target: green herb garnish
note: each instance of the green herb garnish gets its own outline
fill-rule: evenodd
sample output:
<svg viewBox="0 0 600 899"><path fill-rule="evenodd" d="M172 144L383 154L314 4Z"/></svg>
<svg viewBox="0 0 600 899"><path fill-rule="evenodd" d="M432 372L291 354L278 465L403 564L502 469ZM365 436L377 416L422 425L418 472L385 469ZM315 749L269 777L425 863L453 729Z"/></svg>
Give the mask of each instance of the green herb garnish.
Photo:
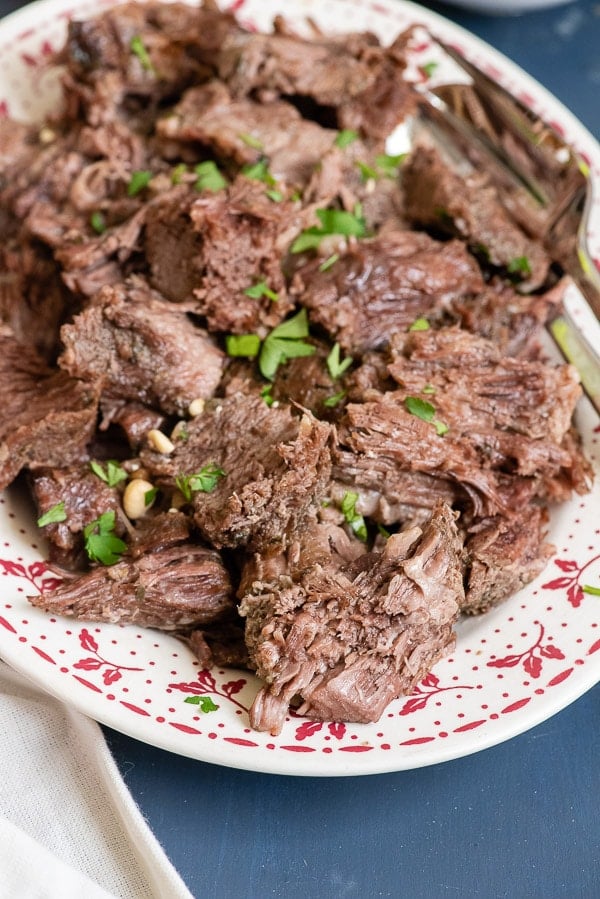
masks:
<svg viewBox="0 0 600 899"><path fill-rule="evenodd" d="M100 235L106 231L106 225L105 220L103 214L99 211L94 211L90 216L90 225L95 232Z"/></svg>
<svg viewBox="0 0 600 899"><path fill-rule="evenodd" d="M264 401L267 406L271 407L275 401L272 395L273 384L267 384L261 389L260 394L261 397Z"/></svg>
<svg viewBox="0 0 600 899"><path fill-rule="evenodd" d="M335 408L342 400L346 395L346 390L342 390L337 393L328 397L323 400L323 405L328 408Z"/></svg>
<svg viewBox="0 0 600 899"><path fill-rule="evenodd" d="M259 368L263 376L268 380L273 380L279 365L284 363L293 358L304 357L313 355L317 349L313 346L304 342L309 335L309 329L306 309L304 307L300 312L272 330L263 342L259 358Z"/></svg>
<svg viewBox="0 0 600 899"><path fill-rule="evenodd" d="M144 189L145 189L153 177L153 172L146 170L140 170L132 173L131 178L127 187L127 192L128 196L133 197L140 193Z"/></svg>
<svg viewBox="0 0 600 899"><path fill-rule="evenodd" d="M257 356L260 350L261 340L256 334L244 334L242 335L230 335L226 336L225 341L227 354L232 357L241 357L252 358Z"/></svg>
<svg viewBox="0 0 600 899"><path fill-rule="evenodd" d="M342 360L340 358L340 346L336 342L327 357L326 362L329 373L333 380L340 378L352 364L353 358L349 356Z"/></svg>
<svg viewBox="0 0 600 899"><path fill-rule="evenodd" d="M408 412L426 422L432 423L434 426L438 435L443 436L449 429L447 425L435 418L436 411L434 406L429 402L418 397L411 396L407 396L404 401L405 406Z"/></svg>
<svg viewBox="0 0 600 899"><path fill-rule="evenodd" d="M278 203L280 202L285 198L282 192L278 190L274 189L266 190L266 196L273 202Z"/></svg>
<svg viewBox="0 0 600 899"><path fill-rule="evenodd" d="M359 498L358 494L353 492L346 492L342 500L340 507L346 521L355 535L362 541L366 542L368 536L366 524L363 516L356 512L356 503Z"/></svg>
<svg viewBox="0 0 600 899"><path fill-rule="evenodd" d="M362 181L366 182L370 180L377 180L379 177L379 172L374 168L366 163L357 160L356 165L360 172Z"/></svg>
<svg viewBox="0 0 600 899"><path fill-rule="evenodd" d="M154 487L144 493L144 503L146 507L151 506L155 499L158 493L158 488Z"/></svg>
<svg viewBox="0 0 600 899"><path fill-rule="evenodd" d="M390 155L386 154L381 154L376 156L375 162L378 169L384 177L395 178L401 165L405 159L407 154Z"/></svg>
<svg viewBox="0 0 600 899"><path fill-rule="evenodd" d="M378 523L377 527L379 534L387 540L391 535L390 531L385 528L382 524Z"/></svg>
<svg viewBox="0 0 600 899"><path fill-rule="evenodd" d="M430 329L430 325L428 321L425 317L418 317L410 326L408 330L411 332L416 331L424 331Z"/></svg>
<svg viewBox="0 0 600 899"><path fill-rule="evenodd" d="M214 491L220 479L226 476L226 473L214 463L208 463L198 472L191 475L181 475L175 478L175 484L186 500L190 501L193 493L199 492L210 493Z"/></svg>
<svg viewBox="0 0 600 899"><path fill-rule="evenodd" d="M243 143L249 147L254 149L261 150L263 149L263 145L261 141L253 135L249 133L240 133L238 136Z"/></svg>
<svg viewBox="0 0 600 899"><path fill-rule="evenodd" d="M216 192L227 186L227 181L219 170L215 162L211 160L207 160L195 166L194 170L197 177L194 187L198 191L209 190L207 191Z"/></svg>
<svg viewBox="0 0 600 899"><path fill-rule="evenodd" d="M90 561L97 561L107 566L115 564L127 550L127 545L115 533L115 510L109 510L87 525L83 532L85 549Z"/></svg>
<svg viewBox="0 0 600 899"><path fill-rule="evenodd" d="M130 48L132 52L138 59L143 69L151 73L155 73L154 67L147 50L140 36L136 35L130 40Z"/></svg>
<svg viewBox="0 0 600 899"><path fill-rule="evenodd" d="M320 227L313 226L300 233L291 246L290 252L294 254L300 253L310 249L318 248L324 237L332 235L363 237L366 232L366 224L362 214L362 208L357 205L354 214L345 210L327 209L316 209L316 215L321 223Z"/></svg>
<svg viewBox="0 0 600 899"><path fill-rule="evenodd" d="M111 487L115 486L121 482L127 479L128 475L127 471L120 466L115 460L109 460L104 468L101 463L94 461L90 461L90 467L94 474Z"/></svg>
<svg viewBox="0 0 600 899"><path fill-rule="evenodd" d="M247 296L254 299L259 299L264 296L274 302L277 302L279 298L277 293L269 288L266 281L263 280L246 289L242 292Z"/></svg>
<svg viewBox="0 0 600 899"><path fill-rule="evenodd" d="M59 523L65 521L67 518L64 501L60 501L45 512L37 521L37 526L40 528L52 523Z"/></svg>
<svg viewBox="0 0 600 899"><path fill-rule="evenodd" d="M201 712L206 713L218 710L219 706L215 704L211 697L207 695L202 695L196 694L191 696L187 696L184 700L184 702L198 706Z"/></svg>
<svg viewBox="0 0 600 899"><path fill-rule="evenodd" d="M334 145L340 148L343 148L349 145L358 139L359 135L357 131L349 129L340 130L334 141Z"/></svg>
<svg viewBox="0 0 600 899"><path fill-rule="evenodd" d="M532 271L528 258L525 255L511 260L507 266L507 271L512 274L520 274L531 275Z"/></svg>
<svg viewBox="0 0 600 899"><path fill-rule="evenodd" d="M241 173L250 179L260 181L272 187L276 186L276 181L271 174L268 167L268 162L265 158L255 163L246 165L241 169Z"/></svg>
<svg viewBox="0 0 600 899"><path fill-rule="evenodd" d="M585 585L581 588L583 592L590 595L600 596L600 587L597 587L589 585Z"/></svg>
<svg viewBox="0 0 600 899"><path fill-rule="evenodd" d="M171 176L171 182L173 185L177 185L181 183L183 176L187 173L188 169L187 165L184 163L179 163L173 170Z"/></svg>
<svg viewBox="0 0 600 899"><path fill-rule="evenodd" d="M326 258L319 266L319 271L324 272L331 268L339 259L339 253L335 253Z"/></svg>
<svg viewBox="0 0 600 899"><path fill-rule="evenodd" d="M420 67L421 72L427 77L430 78L434 72L438 67L438 63L434 61L425 64Z"/></svg>

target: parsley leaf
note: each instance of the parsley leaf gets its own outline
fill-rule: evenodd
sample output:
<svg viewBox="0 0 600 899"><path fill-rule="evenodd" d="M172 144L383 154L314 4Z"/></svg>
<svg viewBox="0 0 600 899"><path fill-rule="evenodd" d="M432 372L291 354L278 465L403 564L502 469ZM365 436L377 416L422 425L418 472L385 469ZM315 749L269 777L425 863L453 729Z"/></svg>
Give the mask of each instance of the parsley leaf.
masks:
<svg viewBox="0 0 600 899"><path fill-rule="evenodd" d="M211 160L207 160L195 166L194 170L197 177L194 187L198 191L207 190L212 192L216 192L227 186L227 181L219 170L215 162Z"/></svg>
<svg viewBox="0 0 600 899"><path fill-rule="evenodd" d="M435 418L436 411L434 406L429 402L418 397L411 396L407 396L404 401L405 406L408 412L424 421L432 423L434 426L438 435L443 436L449 429L447 425Z"/></svg>
<svg viewBox="0 0 600 899"><path fill-rule="evenodd" d="M352 364L353 358L349 356L342 361L340 359L340 345L336 342L327 357L326 362L329 373L334 380L339 378Z"/></svg>
<svg viewBox="0 0 600 899"><path fill-rule="evenodd" d="M37 521L37 526L40 528L52 523L59 523L65 521L67 518L64 501L60 501L45 512Z"/></svg>
<svg viewBox="0 0 600 899"><path fill-rule="evenodd" d="M264 296L268 298L273 302L277 302L279 298L277 293L269 288L266 281L263 280L244 290L243 293L250 298L259 299Z"/></svg>
<svg viewBox="0 0 600 899"><path fill-rule="evenodd" d="M127 545L114 533L115 523L115 510L108 510L86 526L83 532L86 553L91 561L98 561L107 566L115 564L127 549Z"/></svg>
<svg viewBox="0 0 600 899"><path fill-rule="evenodd" d="M288 361L289 359L313 355L317 349L313 346L304 342L305 338L309 336L309 329L306 309L304 307L299 313L279 325L270 332L263 342L259 358L259 367L262 374L267 380L273 380L279 365Z"/></svg>
<svg viewBox="0 0 600 899"><path fill-rule="evenodd" d="M94 211L90 216L89 222L93 230L98 234L103 234L106 230L106 225L104 217L101 211Z"/></svg>
<svg viewBox="0 0 600 899"><path fill-rule="evenodd" d="M334 141L334 145L340 148L343 148L349 145L358 139L359 135L357 131L349 129L340 130Z"/></svg>
<svg viewBox="0 0 600 899"><path fill-rule="evenodd" d="M272 395L273 384L267 384L261 389L260 394L261 397L264 401L267 406L271 407L275 401Z"/></svg>
<svg viewBox="0 0 600 899"><path fill-rule="evenodd" d="M407 154L403 153L403 154L394 155L382 154L378 155L375 160L377 168L378 168L383 176L389 178L395 178L401 165L405 159Z"/></svg>
<svg viewBox="0 0 600 899"><path fill-rule="evenodd" d="M418 317L410 326L408 330L411 332L416 331L424 331L430 329L430 325L428 321L425 317Z"/></svg>
<svg viewBox="0 0 600 899"><path fill-rule="evenodd" d="M507 271L512 274L520 274L531 275L532 271L528 258L525 255L511 260L507 266Z"/></svg>
<svg viewBox="0 0 600 899"><path fill-rule="evenodd" d="M361 210L358 206L353 214L345 210L327 209L316 209L316 215L321 223L320 227L313 226L301 232L291 246L290 251L293 255L311 249L318 248L324 236L333 235L363 237L366 233L366 224Z"/></svg>
<svg viewBox="0 0 600 899"><path fill-rule="evenodd" d="M283 201L284 196L282 192L274 189L266 190L267 197L273 202L278 203Z"/></svg>
<svg viewBox="0 0 600 899"><path fill-rule="evenodd" d="M339 259L339 253L333 253L319 265L319 271L324 272L333 266Z"/></svg>
<svg viewBox="0 0 600 899"><path fill-rule="evenodd" d="M429 78L438 67L438 63L434 61L425 64L420 67L421 72L427 77Z"/></svg>
<svg viewBox="0 0 600 899"><path fill-rule="evenodd" d="M219 480L224 477L226 473L214 463L210 462L196 473L189 475L180 475L175 478L175 482L177 487L187 501L190 501L193 493L200 492L209 493L213 492L217 485Z"/></svg>
<svg viewBox="0 0 600 899"><path fill-rule="evenodd" d="M342 390L337 393L328 397L323 400L323 405L328 408L335 408L341 401L346 395L346 391Z"/></svg>
<svg viewBox="0 0 600 899"><path fill-rule="evenodd" d="M106 464L106 469L99 463L95 461L90 461L90 467L94 474L111 487L115 486L127 478L128 474L115 460L109 460Z"/></svg>
<svg viewBox="0 0 600 899"><path fill-rule="evenodd" d="M356 503L359 498L358 494L353 492L346 492L342 500L340 507L346 521L355 535L362 541L366 543L367 537L367 530L365 521L363 516L356 512Z"/></svg>
<svg viewBox="0 0 600 899"><path fill-rule="evenodd" d="M253 334L245 334L243 335L229 335L225 337L226 350L227 354L232 357L243 357L252 358L258 355L260 349L261 341L257 335Z"/></svg>
<svg viewBox="0 0 600 899"><path fill-rule="evenodd" d="M238 136L241 141L249 147L254 149L261 150L263 149L263 145L261 141L253 135L249 133L240 133Z"/></svg>
<svg viewBox="0 0 600 899"><path fill-rule="evenodd" d="M271 174L268 167L268 163L266 159L262 159L255 163L246 165L241 169L241 173L250 179L260 181L266 184L270 187L274 187L277 183L275 179Z"/></svg>
<svg viewBox="0 0 600 899"><path fill-rule="evenodd" d="M149 183L153 176L153 172L146 170L139 170L132 173L127 189L128 196L133 197L140 193Z"/></svg>
<svg viewBox="0 0 600 899"><path fill-rule="evenodd" d="M589 595L593 595L600 596L600 587L596 587L591 585L585 585L581 588L583 592Z"/></svg>
<svg viewBox="0 0 600 899"><path fill-rule="evenodd" d="M130 48L132 52L138 59L143 69L154 74L155 74L155 70L147 50L140 36L136 35L130 40Z"/></svg>
<svg viewBox="0 0 600 899"><path fill-rule="evenodd" d="M362 181L366 182L370 180L377 180L379 176L379 172L374 168L366 163L357 160L356 165L360 172Z"/></svg>
<svg viewBox="0 0 600 899"><path fill-rule="evenodd" d="M183 176L187 173L188 169L187 165L184 163L180 163L176 166L175 166L171 174L171 182L173 185L177 185L181 183Z"/></svg>
<svg viewBox="0 0 600 899"><path fill-rule="evenodd" d="M202 695L196 694L191 696L187 696L184 700L184 702L195 705L200 707L200 712L206 713L218 710L219 706L214 702L210 696L203 694Z"/></svg>

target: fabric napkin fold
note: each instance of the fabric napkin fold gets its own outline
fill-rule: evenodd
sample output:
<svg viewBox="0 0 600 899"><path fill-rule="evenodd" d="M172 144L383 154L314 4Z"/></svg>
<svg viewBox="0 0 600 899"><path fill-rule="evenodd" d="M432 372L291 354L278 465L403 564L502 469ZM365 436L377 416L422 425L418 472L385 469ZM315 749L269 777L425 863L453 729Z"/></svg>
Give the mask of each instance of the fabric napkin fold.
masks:
<svg viewBox="0 0 600 899"><path fill-rule="evenodd" d="M0 663L0 899L116 899L193 899L152 833L127 788L114 761L98 724L42 691L4 663Z"/></svg>

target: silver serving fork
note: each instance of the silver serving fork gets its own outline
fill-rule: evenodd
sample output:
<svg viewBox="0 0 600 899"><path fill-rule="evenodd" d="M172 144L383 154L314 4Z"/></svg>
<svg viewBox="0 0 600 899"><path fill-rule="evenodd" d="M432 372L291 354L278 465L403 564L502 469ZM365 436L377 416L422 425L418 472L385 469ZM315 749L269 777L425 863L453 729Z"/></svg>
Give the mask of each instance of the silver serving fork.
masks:
<svg viewBox="0 0 600 899"><path fill-rule="evenodd" d="M578 303L583 303L596 322L600 321L600 274L590 256L586 243L586 224L591 202L591 184L587 165L553 128L454 49L430 34L433 44L452 61L452 66L460 75L457 81L422 87L420 115L415 118L411 143L418 143L420 127L435 133L437 141L468 161L472 167L489 173L505 206L532 236L541 237L546 250L558 269L568 277L563 308L548 323L548 330L562 355L577 368L584 391L600 415L600 345L594 346L573 319L566 301L575 291Z"/></svg>

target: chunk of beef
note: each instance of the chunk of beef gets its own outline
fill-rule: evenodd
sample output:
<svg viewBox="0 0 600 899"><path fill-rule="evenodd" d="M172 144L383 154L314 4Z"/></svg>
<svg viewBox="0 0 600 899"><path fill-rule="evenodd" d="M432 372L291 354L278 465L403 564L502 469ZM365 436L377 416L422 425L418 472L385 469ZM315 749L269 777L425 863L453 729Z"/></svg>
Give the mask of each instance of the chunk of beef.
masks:
<svg viewBox="0 0 600 899"><path fill-rule="evenodd" d="M274 400L291 402L311 411L318 418L335 418L343 408L345 397L344 379L334 380L329 373L326 360L331 348L317 342L315 355L293 359L278 368L273 385L272 396Z"/></svg>
<svg viewBox="0 0 600 899"><path fill-rule="evenodd" d="M129 551L132 557L136 559L150 552L159 552L179 544L185 543L190 539L191 527L191 520L182 511L170 510L166 512L151 513L137 521L135 530L128 540Z"/></svg>
<svg viewBox="0 0 600 899"><path fill-rule="evenodd" d="M282 95L309 98L324 107L338 107L365 91L374 81L381 62L381 50L375 37L368 34L347 35L342 38L304 40L290 33L266 34L237 33L229 35L223 44L219 62L218 72L221 79L228 83L235 97L257 94L263 99Z"/></svg>
<svg viewBox="0 0 600 899"><path fill-rule="evenodd" d="M333 144L336 132L302 118L294 106L281 100L263 104L247 98L234 100L225 85L216 80L208 84L190 88L175 108L172 114L160 120L157 125L158 134L171 141L196 143L210 147L217 157L232 161L239 165L248 165L267 158L270 175L275 179L301 188L309 179L322 156Z"/></svg>
<svg viewBox="0 0 600 899"><path fill-rule="evenodd" d="M19 343L6 326L0 326L0 379L3 401L0 411L0 489L9 485L23 468L60 467L85 457L85 448L95 429L97 416L99 388L96 384L77 380L66 373L51 370L30 346Z"/></svg>
<svg viewBox="0 0 600 899"><path fill-rule="evenodd" d="M574 409L581 392L576 371L569 365L554 366L538 362L502 357L498 349L488 341L454 328L395 336L391 353L395 359L389 366L390 375L401 385L404 396L420 396L425 386L430 392L430 399L435 408L435 417L450 428L440 442L457 447L469 447L475 452L482 470L493 469L538 479L540 496L548 493L548 483L576 465L577 459L563 442L570 429Z"/></svg>
<svg viewBox="0 0 600 899"><path fill-rule="evenodd" d="M203 668L209 668L213 666L249 669L251 666L244 638L244 629L242 621L238 618L229 622L218 623L209 627L194 630L185 641Z"/></svg>
<svg viewBox="0 0 600 899"><path fill-rule="evenodd" d="M316 420L308 413L298 418L288 406L268 407L260 397L238 394L207 404L203 414L189 421L184 438L175 439L175 450L167 456L148 449L142 451L141 458L146 468L164 483L173 486L176 478L195 474L211 463L224 473L210 492L193 492L194 520L202 535L217 548L243 546L259 551L286 544L290 534L301 524L308 511L316 506L324 494L330 473L330 425Z"/></svg>
<svg viewBox="0 0 600 899"><path fill-rule="evenodd" d="M297 213L291 202L274 203L266 196L264 184L240 178L227 190L165 203L147 225L145 249L150 266L152 283L172 301L192 300L195 311L206 317L210 329L230 333L264 333L281 321L292 307L281 266L281 255L301 225L294 224ZM250 297L243 292L262 281L278 298L276 302L266 295L256 298Z"/></svg>
<svg viewBox="0 0 600 899"><path fill-rule="evenodd" d="M508 270L529 288L539 287L546 279L550 261L541 244L527 235L511 217L499 199L497 191L484 172L464 177L451 170L434 148L419 148L404 167L405 208L407 216L413 223L447 231L464 239L493 265Z"/></svg>
<svg viewBox="0 0 600 899"><path fill-rule="evenodd" d="M83 528L107 511L121 512L119 489L111 487L92 472L88 463L65 468L42 469L31 475L32 493L41 516L60 503L64 503L65 521L47 524L42 530L50 544L50 560L68 569L83 568L84 558ZM115 532L121 537L125 527L117 514L115 520Z"/></svg>
<svg viewBox="0 0 600 899"><path fill-rule="evenodd" d="M112 424L116 425L122 429L132 450L137 451L144 442L150 430L161 430L165 423L165 415L136 402L125 402L117 400L107 402L101 401L102 420L100 428L106 431Z"/></svg>
<svg viewBox="0 0 600 899"><path fill-rule="evenodd" d="M548 560L554 552L554 548L544 541L548 516L546 510L530 502L513 508L507 514L481 520L471 527L465 543L465 601L460 610L470 614L484 612L520 589L536 577L544 568Z"/></svg>
<svg viewBox="0 0 600 899"><path fill-rule="evenodd" d="M440 314L445 305L454 299L480 291L484 286L477 265L458 241L439 243L420 232L396 232L386 236L360 241L325 271L321 271L318 260L309 263L297 272L293 288L301 303L307 307L312 321L322 326L349 353L364 352L387 345L392 334L407 329L417 317Z"/></svg>
<svg viewBox="0 0 600 899"><path fill-rule="evenodd" d="M186 315L149 288L141 279L133 278L128 283L104 288L89 306L69 324L63 326L61 336L66 347L58 362L68 372L79 377L101 381L106 395L157 407L168 413L184 412L193 399L211 397L220 379L224 356L203 329L194 326Z"/></svg>
<svg viewBox="0 0 600 899"><path fill-rule="evenodd" d="M265 683L251 707L251 723L256 729L279 733L290 703L298 695L301 702L298 713L319 719L365 722L377 721L390 701L408 692L454 642L453 627L463 593L459 555L461 546L451 510L441 504L423 529L417 528L390 537L382 553L370 553L336 572L316 563L307 569L295 583L287 575L269 582L255 581L240 603L240 613L246 617L246 639L251 660Z"/></svg>
<svg viewBox="0 0 600 899"><path fill-rule="evenodd" d="M47 612L91 620L158 628L166 631L192 629L221 619L231 612L233 601L229 576L218 553L201 546L188 543L174 546L133 559L124 559L111 566L99 566L76 578L66 581L52 591L29 597L31 603Z"/></svg>

